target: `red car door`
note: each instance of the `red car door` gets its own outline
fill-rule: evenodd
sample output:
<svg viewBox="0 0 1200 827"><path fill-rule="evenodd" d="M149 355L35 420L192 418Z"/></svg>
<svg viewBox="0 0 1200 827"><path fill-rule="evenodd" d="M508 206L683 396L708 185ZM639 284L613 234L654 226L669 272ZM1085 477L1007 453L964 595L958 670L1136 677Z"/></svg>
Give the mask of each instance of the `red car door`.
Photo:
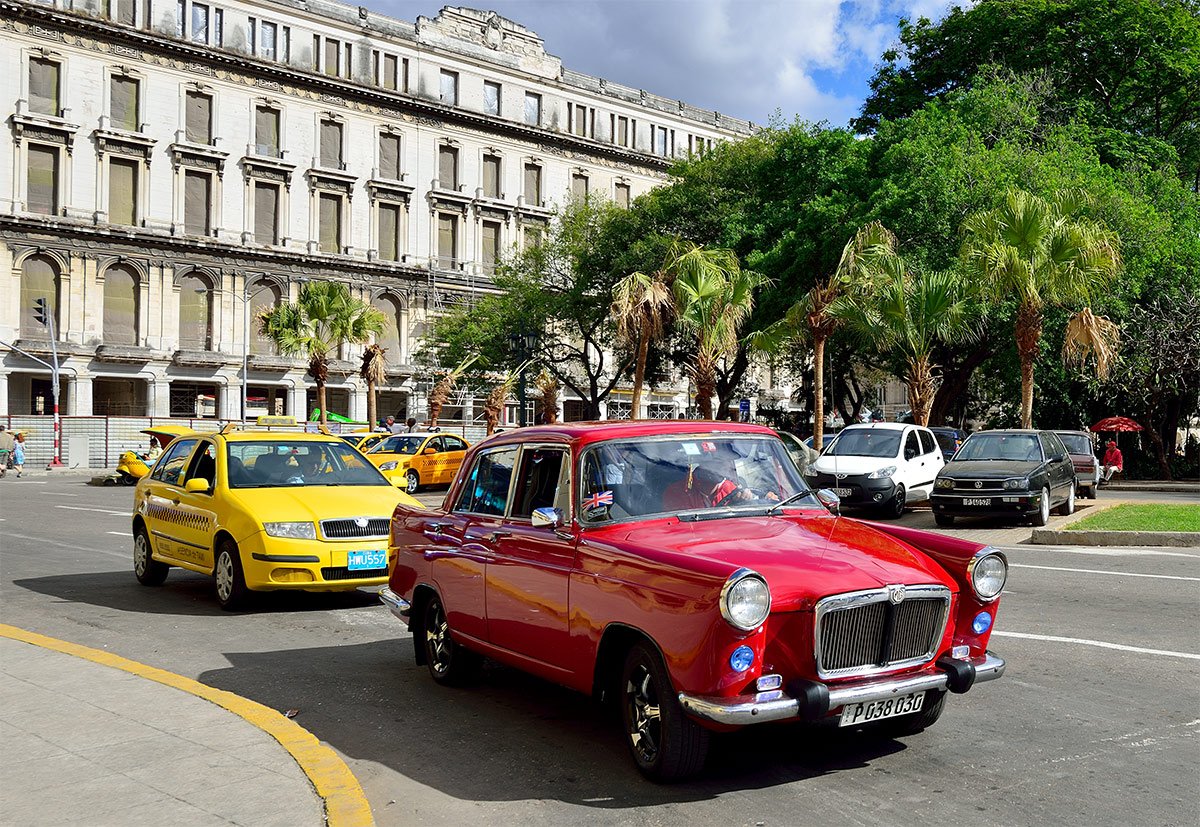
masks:
<svg viewBox="0 0 1200 827"><path fill-rule="evenodd" d="M568 588L575 561L576 538L561 524L570 522L570 454L565 446L525 445L522 450L507 516L495 545L495 552L487 567L487 588L488 635L492 644L557 668L566 666L564 656L568 649ZM531 518L534 510L556 508L560 517L558 526L533 526Z"/></svg>

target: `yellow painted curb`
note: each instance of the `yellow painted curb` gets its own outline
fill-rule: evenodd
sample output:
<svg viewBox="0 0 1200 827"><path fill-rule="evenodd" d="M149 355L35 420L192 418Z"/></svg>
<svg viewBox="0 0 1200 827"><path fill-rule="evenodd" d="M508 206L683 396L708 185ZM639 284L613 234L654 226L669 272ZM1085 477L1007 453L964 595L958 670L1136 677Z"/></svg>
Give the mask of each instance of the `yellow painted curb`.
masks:
<svg viewBox="0 0 1200 827"><path fill-rule="evenodd" d="M275 738L300 766L323 801L328 827L373 827L374 823L369 805L358 781L334 750L324 745L311 733L275 710L230 692L211 687L189 678L130 660L108 652L49 637L0 623L0 636L78 657L139 676L188 693L219 705Z"/></svg>

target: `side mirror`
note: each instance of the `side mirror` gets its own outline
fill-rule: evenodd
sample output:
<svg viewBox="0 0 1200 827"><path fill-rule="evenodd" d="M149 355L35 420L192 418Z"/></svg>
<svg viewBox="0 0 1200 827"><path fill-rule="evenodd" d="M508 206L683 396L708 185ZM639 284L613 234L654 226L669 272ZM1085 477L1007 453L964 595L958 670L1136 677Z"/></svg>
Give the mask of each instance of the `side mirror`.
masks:
<svg viewBox="0 0 1200 827"><path fill-rule="evenodd" d="M185 481L184 487L186 492L191 493L208 493L211 489L211 484L208 480L201 478L192 478Z"/></svg>
<svg viewBox="0 0 1200 827"><path fill-rule="evenodd" d="M831 489L825 488L817 491L816 495L818 499L832 514L836 515L840 514L840 497Z"/></svg>
<svg viewBox="0 0 1200 827"><path fill-rule="evenodd" d="M559 509L552 507L542 507L534 510L531 515L531 522L533 527L544 528L556 528L562 524L563 520L563 515Z"/></svg>
<svg viewBox="0 0 1200 827"><path fill-rule="evenodd" d="M436 449L432 447L426 447L422 452L423 455L431 455L437 453Z"/></svg>

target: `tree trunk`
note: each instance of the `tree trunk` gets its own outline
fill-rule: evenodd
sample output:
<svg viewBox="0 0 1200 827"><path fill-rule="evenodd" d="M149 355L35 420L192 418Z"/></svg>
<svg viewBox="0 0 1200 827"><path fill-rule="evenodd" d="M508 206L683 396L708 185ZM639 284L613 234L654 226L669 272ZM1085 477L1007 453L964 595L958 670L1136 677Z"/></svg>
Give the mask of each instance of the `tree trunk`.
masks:
<svg viewBox="0 0 1200 827"><path fill-rule="evenodd" d="M908 363L909 369L907 378L908 388L908 399L915 424L927 427L934 396L934 383L931 362L928 356L909 358Z"/></svg>
<svg viewBox="0 0 1200 827"><path fill-rule="evenodd" d="M378 424L376 390L375 383L369 379L367 382L367 422L369 430L374 430Z"/></svg>
<svg viewBox="0 0 1200 827"><path fill-rule="evenodd" d="M706 355L698 353L694 377L696 384L696 403L700 417L709 420L713 419L713 408L712 403L716 388L716 371L714 361Z"/></svg>
<svg viewBox="0 0 1200 827"><path fill-rule="evenodd" d="M717 410L717 419L727 419L730 401L743 379L749 363L747 346L740 344L734 357L732 365L726 373L718 372L716 384Z"/></svg>
<svg viewBox="0 0 1200 827"><path fill-rule="evenodd" d="M813 448L818 451L822 451L825 410L824 412L824 374L823 369L825 345L827 336L815 335L813 339L813 365L814 369L813 394Z"/></svg>
<svg viewBox="0 0 1200 827"><path fill-rule="evenodd" d="M322 426L327 426L328 422L326 404L326 388L323 381L317 381L317 402L320 412L319 421Z"/></svg>
<svg viewBox="0 0 1200 827"><path fill-rule="evenodd" d="M994 339L987 339L972 349L961 362L953 363L943 361L942 382L935 393L930 415L930 423L937 425L947 424L947 418L956 408L964 403L973 372L994 354ZM956 419L951 424L961 427L962 422Z"/></svg>
<svg viewBox="0 0 1200 827"><path fill-rule="evenodd" d="M319 420L322 426L327 426L328 422L326 404L326 392L325 387L328 375L328 366L323 354L313 354L310 359L308 372L315 382L317 390L317 402L319 410Z"/></svg>
<svg viewBox="0 0 1200 827"><path fill-rule="evenodd" d="M1034 363L1036 359L1042 326L1042 315L1040 309L1023 303L1018 310L1016 325L1016 343L1020 361L1021 383L1021 428L1032 428L1032 410L1034 386Z"/></svg>
<svg viewBox="0 0 1200 827"><path fill-rule="evenodd" d="M639 418L641 399L646 365L648 358L649 336L643 324L643 329L640 331L638 349L632 393L630 420L635 420Z"/></svg>

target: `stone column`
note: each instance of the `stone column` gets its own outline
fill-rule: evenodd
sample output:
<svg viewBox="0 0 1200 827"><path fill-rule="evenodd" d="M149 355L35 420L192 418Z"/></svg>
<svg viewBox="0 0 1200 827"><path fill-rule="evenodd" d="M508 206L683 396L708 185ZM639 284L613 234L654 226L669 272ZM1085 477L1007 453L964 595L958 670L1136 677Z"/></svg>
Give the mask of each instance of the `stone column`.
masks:
<svg viewBox="0 0 1200 827"><path fill-rule="evenodd" d="M306 408L307 403L306 396L306 385L302 382L297 382L296 385L288 389L288 413L301 422L306 420L309 412Z"/></svg>
<svg viewBox="0 0 1200 827"><path fill-rule="evenodd" d="M365 387L357 384L353 384L350 389L349 400L349 417L357 421L366 421L368 412L367 397L367 392ZM368 427L372 424L368 422Z"/></svg>
<svg viewBox="0 0 1200 827"><path fill-rule="evenodd" d="M66 377L71 386L64 415L77 416L89 416L93 414L92 397L92 377L88 375L76 375L72 377L60 375L60 382Z"/></svg>
<svg viewBox="0 0 1200 827"><path fill-rule="evenodd" d="M153 417L165 418L170 416L170 382L164 377L155 377L152 381L148 403L149 416Z"/></svg>
<svg viewBox="0 0 1200 827"><path fill-rule="evenodd" d="M10 413L8 387L8 372L0 372L0 416L6 416Z"/></svg>

